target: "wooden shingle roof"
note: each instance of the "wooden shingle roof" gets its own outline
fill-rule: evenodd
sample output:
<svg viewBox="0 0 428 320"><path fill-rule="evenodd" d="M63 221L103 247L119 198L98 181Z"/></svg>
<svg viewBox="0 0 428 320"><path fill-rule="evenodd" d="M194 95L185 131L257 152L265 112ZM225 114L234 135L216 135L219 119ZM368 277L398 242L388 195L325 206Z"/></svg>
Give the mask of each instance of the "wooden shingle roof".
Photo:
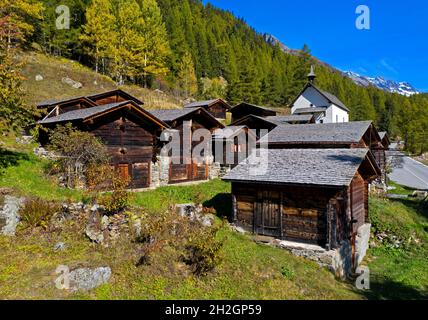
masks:
<svg viewBox="0 0 428 320"><path fill-rule="evenodd" d="M380 174L380 170L377 165L370 152L366 149L263 149L266 156L257 161L255 153L230 171L223 179L227 181L263 184L282 184L323 186L338 187L349 186L353 178L360 166L365 162L365 176L373 178Z"/></svg>

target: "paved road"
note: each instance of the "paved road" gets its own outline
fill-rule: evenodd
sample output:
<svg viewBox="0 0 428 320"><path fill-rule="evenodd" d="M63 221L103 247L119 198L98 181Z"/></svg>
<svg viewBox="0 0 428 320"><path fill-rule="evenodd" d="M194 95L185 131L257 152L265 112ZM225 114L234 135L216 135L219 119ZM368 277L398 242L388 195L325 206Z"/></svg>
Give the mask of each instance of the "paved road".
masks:
<svg viewBox="0 0 428 320"><path fill-rule="evenodd" d="M392 150L387 152L388 157L392 157L390 158L392 169L392 173L389 174L389 178L393 181L399 184L410 187L415 189L428 190L428 167L421 163L405 155L399 151Z"/></svg>

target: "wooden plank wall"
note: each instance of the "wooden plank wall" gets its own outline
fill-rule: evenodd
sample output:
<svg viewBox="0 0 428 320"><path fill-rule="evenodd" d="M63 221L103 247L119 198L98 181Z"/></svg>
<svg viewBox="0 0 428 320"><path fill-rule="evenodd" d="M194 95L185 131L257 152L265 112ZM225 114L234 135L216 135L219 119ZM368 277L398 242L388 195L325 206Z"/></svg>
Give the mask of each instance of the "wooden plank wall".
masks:
<svg viewBox="0 0 428 320"><path fill-rule="evenodd" d="M221 119L226 119L226 114L227 108L221 103L219 102L211 106L207 109L208 112L216 118Z"/></svg>
<svg viewBox="0 0 428 320"><path fill-rule="evenodd" d="M120 164L129 164L129 175L131 179L131 186L137 188L148 187L150 183L150 164L153 158L155 136L140 125L134 122L123 114L115 119L110 119L111 122L105 120L103 124L97 124L95 128L91 131L95 136L100 138L107 147L111 157L111 164L117 167Z"/></svg>
<svg viewBox="0 0 428 320"><path fill-rule="evenodd" d="M237 183L232 183L232 192L236 199L236 204L237 220L242 224L255 229L254 222L254 213L260 204L260 200L258 197L259 192L274 191L279 192L281 197L282 231L281 229L283 239L324 245L327 239L326 212L330 199L338 193L338 189L333 189L310 187L296 187L284 186L280 187L264 185L257 186L253 184Z"/></svg>
<svg viewBox="0 0 428 320"><path fill-rule="evenodd" d="M355 220L352 224L353 233L356 233L359 227L365 223L366 211L366 202L367 196L366 187L367 185L365 181L358 172L354 177L351 183L350 187L351 199L350 198L351 203L351 207L352 219Z"/></svg>

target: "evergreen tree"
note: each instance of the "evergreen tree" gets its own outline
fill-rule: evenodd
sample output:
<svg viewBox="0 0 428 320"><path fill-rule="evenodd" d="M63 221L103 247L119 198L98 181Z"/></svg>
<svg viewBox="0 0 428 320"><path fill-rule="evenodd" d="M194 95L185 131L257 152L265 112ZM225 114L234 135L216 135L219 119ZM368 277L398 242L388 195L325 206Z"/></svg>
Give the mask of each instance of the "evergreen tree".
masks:
<svg viewBox="0 0 428 320"><path fill-rule="evenodd" d="M86 19L87 23L83 26L84 33L80 37L82 41L87 45L85 47L88 54L94 59L95 70L97 73L101 62L103 66L103 71L105 71L104 67L107 59L111 57L114 49L113 45L117 42L117 35L114 30L115 18L112 12L111 0L93 0L91 6L86 11Z"/></svg>
<svg viewBox="0 0 428 320"><path fill-rule="evenodd" d="M26 38L34 33L34 21L42 18L43 5L39 2L28 0L0 0L0 41L6 44L2 47L6 50L9 50L13 45L25 42Z"/></svg>
<svg viewBox="0 0 428 320"><path fill-rule="evenodd" d="M141 49L144 56L144 62L141 66L141 71L144 78L144 85L147 86L148 76L164 75L168 72L167 63L170 53L170 49L165 25L163 21L161 11L157 4L156 0L139 0L138 2L140 7L143 23L139 31L144 39L144 43L141 43Z"/></svg>
<svg viewBox="0 0 428 320"><path fill-rule="evenodd" d="M22 82L23 78L19 72L19 68L13 60L11 50L6 50L5 46L1 46L0 49L0 134L6 131L13 131L17 132L25 126L33 122L35 117L38 113L34 106L26 106L23 99L24 94L22 86Z"/></svg>
<svg viewBox="0 0 428 320"><path fill-rule="evenodd" d="M196 94L198 90L197 81L192 55L189 53L185 53L181 62L178 77L179 88L186 98L187 98Z"/></svg>

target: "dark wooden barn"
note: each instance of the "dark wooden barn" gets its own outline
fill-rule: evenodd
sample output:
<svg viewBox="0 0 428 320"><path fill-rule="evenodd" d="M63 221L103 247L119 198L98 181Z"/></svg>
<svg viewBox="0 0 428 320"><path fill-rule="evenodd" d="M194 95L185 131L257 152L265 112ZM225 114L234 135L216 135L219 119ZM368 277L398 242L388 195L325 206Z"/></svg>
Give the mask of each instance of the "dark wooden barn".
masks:
<svg viewBox="0 0 428 320"><path fill-rule="evenodd" d="M371 153L366 149L279 149L267 150L266 158L257 161L254 152L246 161L241 163L229 172L223 179L232 183L233 219L237 224L254 233L291 241L320 245L328 249L338 248L343 240L355 240L358 228L368 221L368 183L379 175L380 171ZM262 161L266 166L260 165Z"/></svg>
<svg viewBox="0 0 428 320"><path fill-rule="evenodd" d="M133 101L136 105L141 105L145 104L142 101L126 92L120 89L116 89L111 91L103 92L98 94L87 96L87 98L93 101L98 105L102 105L107 104L120 102L127 101Z"/></svg>
<svg viewBox="0 0 428 320"><path fill-rule="evenodd" d="M265 118L253 115L249 115L242 118L232 123L231 122L231 126L245 126L251 129L255 130L255 131L257 138L259 138L277 127L277 124L273 123L274 122L269 121Z"/></svg>
<svg viewBox="0 0 428 320"><path fill-rule="evenodd" d="M228 126L223 129L217 129L213 135L214 161L220 163L223 167L233 168L240 162L246 159L250 155L252 150L256 145L257 138L254 131L245 126ZM222 152L218 152L218 150L222 150Z"/></svg>
<svg viewBox="0 0 428 320"><path fill-rule="evenodd" d="M381 140L379 144L375 147L373 149L373 153L378 164L381 169L382 173L380 177L378 182L382 183L387 184L388 181L387 176L387 162L386 151L390 149L389 148L390 142L388 134L385 132L379 132L379 135Z"/></svg>
<svg viewBox="0 0 428 320"><path fill-rule="evenodd" d="M381 138L377 130L371 121L353 121L355 122L314 124L291 125L285 126L278 126L266 136L260 139L272 149L312 148L369 148L379 167L382 171L380 178L383 179L386 177L385 152L381 142Z"/></svg>
<svg viewBox="0 0 428 320"><path fill-rule="evenodd" d="M37 104L37 108L45 111L45 117L57 116L63 113L80 109L93 107L97 105L95 102L86 97L73 97L75 98L70 98L58 100L48 100Z"/></svg>
<svg viewBox="0 0 428 320"><path fill-rule="evenodd" d="M160 147L160 143L158 138L162 130L169 127L167 124L153 115L143 109L133 101L123 101L94 107L74 110L54 116L46 118L38 123L47 128L53 128L58 125L63 125L67 123L72 123L74 127L82 131L90 132L95 136L101 139L108 149L111 157L111 165L115 167L121 174L125 178L130 178L130 188L142 188L150 186L151 163L154 161ZM42 132L40 138L42 143L46 143L48 139Z"/></svg>
<svg viewBox="0 0 428 320"><path fill-rule="evenodd" d="M143 102L131 95L119 89L109 91L89 96L83 96L61 99L54 99L41 102L37 104L37 108L45 111L44 117L48 117L57 116L63 113L80 109L89 108L94 106L127 101L132 101L138 105L143 105Z"/></svg>
<svg viewBox="0 0 428 320"><path fill-rule="evenodd" d="M245 117L250 114L262 117L272 116L276 116L277 112L273 110L263 107L244 102L241 103L233 107L230 111L232 115L232 120L230 121L234 122Z"/></svg>
<svg viewBox="0 0 428 320"><path fill-rule="evenodd" d="M226 102L222 99L211 99L213 100L199 101L198 101L185 105L184 108L203 108L207 111L214 117L218 119L226 119L226 113L231 110L231 106Z"/></svg>
<svg viewBox="0 0 428 320"><path fill-rule="evenodd" d="M354 122L315 124L310 124L292 125L278 126L273 130L265 138L268 142L269 148L359 148L370 148L378 146L381 139L376 129L371 121L356 121Z"/></svg>
<svg viewBox="0 0 428 320"><path fill-rule="evenodd" d="M379 132L379 137L380 135L382 145L385 150L389 150L389 149L391 142L389 136L387 132Z"/></svg>
<svg viewBox="0 0 428 320"><path fill-rule="evenodd" d="M152 114L166 123L172 128L170 129L178 130L181 138L181 148L185 143L184 139L188 139L187 143L191 146L192 155L194 147L201 142L199 141L192 141L192 137L194 132L199 129L207 129L212 133L217 129L224 128L224 125L211 115L208 111L203 108L184 108L182 109L167 109L149 110ZM211 149L209 154L203 155L206 160L204 163L199 163L193 158L184 157L183 150L181 150L181 155L179 159L171 157L169 177L170 183L176 183L188 181L205 180L209 178L209 165L208 160L212 155ZM190 127L191 135L184 135L184 127L186 124Z"/></svg>

